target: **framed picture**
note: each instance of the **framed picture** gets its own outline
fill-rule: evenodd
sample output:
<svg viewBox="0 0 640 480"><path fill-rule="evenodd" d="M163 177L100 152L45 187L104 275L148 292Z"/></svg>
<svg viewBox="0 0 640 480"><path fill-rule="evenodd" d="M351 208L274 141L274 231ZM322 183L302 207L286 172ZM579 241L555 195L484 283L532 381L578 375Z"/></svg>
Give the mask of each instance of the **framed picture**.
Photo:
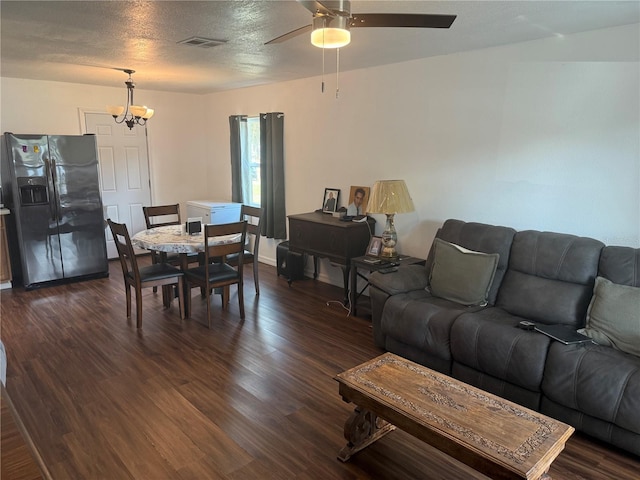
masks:
<svg viewBox="0 0 640 480"><path fill-rule="evenodd" d="M323 200L323 204L322 209L323 212L332 213L337 211L340 191L339 189L329 188L325 188Z"/></svg>
<svg viewBox="0 0 640 480"><path fill-rule="evenodd" d="M358 186L351 186L348 206L346 215L351 216L357 216L366 214L366 210L367 204L369 199L370 187Z"/></svg>
<svg viewBox="0 0 640 480"><path fill-rule="evenodd" d="M366 251L366 256L374 256L376 257L380 255L382 246L382 241L381 237L377 236L372 236Z"/></svg>

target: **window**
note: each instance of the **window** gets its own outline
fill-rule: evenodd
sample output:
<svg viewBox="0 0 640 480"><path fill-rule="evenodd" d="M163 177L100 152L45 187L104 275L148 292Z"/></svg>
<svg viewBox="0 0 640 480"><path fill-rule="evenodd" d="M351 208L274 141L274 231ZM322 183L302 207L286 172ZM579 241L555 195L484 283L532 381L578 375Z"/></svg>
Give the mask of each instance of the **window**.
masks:
<svg viewBox="0 0 640 480"><path fill-rule="evenodd" d="M260 121L259 117L247 117L247 123L246 148L247 156L243 159L245 168L242 169L242 174L243 196L244 202L252 206L260 207L261 201L260 153Z"/></svg>
<svg viewBox="0 0 640 480"><path fill-rule="evenodd" d="M280 112L269 112L250 118L244 115L233 115L229 117L230 133L231 181L232 201L260 207L263 212L263 235L269 238L286 239L286 221L284 171L284 114Z"/></svg>

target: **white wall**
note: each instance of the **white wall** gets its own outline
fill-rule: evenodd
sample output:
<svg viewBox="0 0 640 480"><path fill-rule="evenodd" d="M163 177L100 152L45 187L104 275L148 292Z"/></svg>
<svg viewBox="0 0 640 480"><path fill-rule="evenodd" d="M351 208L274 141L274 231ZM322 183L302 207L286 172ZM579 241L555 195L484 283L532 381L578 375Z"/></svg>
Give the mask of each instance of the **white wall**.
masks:
<svg viewBox="0 0 640 480"><path fill-rule="evenodd" d="M202 101L202 96L149 91L140 86L136 90L136 101L155 108L155 115L147 125L153 202L158 204L179 202L184 203L195 195L206 197L209 192L206 176L196 172L204 172L211 163L213 157L207 145L207 130L204 119L205 107ZM0 131L17 133L82 135L81 111L104 112L107 104L123 104L126 99L126 88L123 81L121 88L103 87L80 84L38 81L2 77L0 85Z"/></svg>
<svg viewBox="0 0 640 480"><path fill-rule="evenodd" d="M320 209L325 187L339 188L346 197L351 185L372 185L377 179L405 178L416 205L417 212L396 216L400 252L424 257L438 226L448 217L504 225L520 229L550 230L594 237L610 244L640 247L640 24L621 27L344 73L340 74L340 98L334 98L335 77L326 75L327 93L320 94L320 77L202 96L139 91L140 99L157 110L149 125L154 201L160 203L198 198L230 199L229 115L277 111L285 112L286 200L288 215ZM79 133L78 107L101 109L106 103L122 102L126 89L108 88L2 78L1 131L63 133ZM321 277L341 285L341 273L323 263ZM263 260L274 262L276 241L261 242ZM342 51L342 67L349 65L348 49ZM382 230L384 217L378 215L377 234Z"/></svg>
<svg viewBox="0 0 640 480"><path fill-rule="evenodd" d="M415 213L396 216L400 252L424 257L438 226L448 217L511 226L515 228L547 230L594 237L610 244L640 247L640 125L639 24L563 37L341 73L339 99L334 96L335 78L326 76L327 93L320 93L320 77L211 95L209 120L213 144L223 146L216 156L228 158L228 115L276 111L285 112L287 210L289 215L319 209L325 187L341 188L341 204L346 206L350 185L371 185L378 179L400 178L406 181L417 209ZM274 256L275 241L262 243L263 254ZM323 268L338 285L342 280L337 269ZM378 235L382 229L385 216L376 216ZM341 55L342 66L348 65L348 48ZM216 180L226 184L228 178L223 175Z"/></svg>

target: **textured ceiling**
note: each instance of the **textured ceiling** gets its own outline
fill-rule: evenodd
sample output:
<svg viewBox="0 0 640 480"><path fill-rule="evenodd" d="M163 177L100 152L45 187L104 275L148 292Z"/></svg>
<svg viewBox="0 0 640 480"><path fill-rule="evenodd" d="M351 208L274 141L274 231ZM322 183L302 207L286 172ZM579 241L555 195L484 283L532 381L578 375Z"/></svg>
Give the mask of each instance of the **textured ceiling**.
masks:
<svg viewBox="0 0 640 480"><path fill-rule="evenodd" d="M322 74L322 51L310 45L308 35L302 35L280 44L263 45L268 41L291 30L311 23L311 13L294 1L67 1L0 1L0 72L2 76L115 86L122 86L126 75L111 68L135 69L134 79L139 88L190 93L206 93L318 75ZM640 22L640 1L572 1L354 1L351 5L352 13L441 13L459 15L450 29L378 28L356 29L352 30L352 43L340 51L340 67L342 71L550 37L562 38L565 34ZM226 41L223 45L210 48L193 47L177 43L194 36ZM335 51L326 51L326 73L335 71Z"/></svg>

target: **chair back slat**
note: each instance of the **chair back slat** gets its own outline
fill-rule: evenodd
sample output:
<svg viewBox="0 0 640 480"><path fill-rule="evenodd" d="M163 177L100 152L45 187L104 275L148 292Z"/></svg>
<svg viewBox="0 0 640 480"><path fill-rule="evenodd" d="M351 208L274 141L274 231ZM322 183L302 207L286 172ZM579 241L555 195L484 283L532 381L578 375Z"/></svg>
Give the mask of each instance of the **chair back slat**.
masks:
<svg viewBox="0 0 640 480"><path fill-rule="evenodd" d="M239 253L243 253L242 243L241 245L240 242L233 241L235 242L230 243L212 246L209 247L209 258L225 256L232 254Z"/></svg>
<svg viewBox="0 0 640 480"><path fill-rule="evenodd" d="M142 207L147 230L156 227L157 227L181 224L181 220L179 204L169 204L171 205L145 206ZM150 254L153 264L159 263L163 261L161 256L157 251L151 250ZM179 258L175 256L167 261L174 265L179 265Z"/></svg>
<svg viewBox="0 0 640 480"><path fill-rule="evenodd" d="M181 224L181 220L179 204L171 204L173 205L147 206L143 207L143 211L147 228L148 229L161 226L173 225L177 225Z"/></svg>
<svg viewBox="0 0 640 480"><path fill-rule="evenodd" d="M215 225L205 225L204 238L205 244L210 246L205 249L205 265L209 265L212 259L219 257L223 257L230 254L237 254L242 257L246 238L247 226L247 221ZM216 237L229 235L239 235L236 241L215 245L209 245L209 238Z"/></svg>

